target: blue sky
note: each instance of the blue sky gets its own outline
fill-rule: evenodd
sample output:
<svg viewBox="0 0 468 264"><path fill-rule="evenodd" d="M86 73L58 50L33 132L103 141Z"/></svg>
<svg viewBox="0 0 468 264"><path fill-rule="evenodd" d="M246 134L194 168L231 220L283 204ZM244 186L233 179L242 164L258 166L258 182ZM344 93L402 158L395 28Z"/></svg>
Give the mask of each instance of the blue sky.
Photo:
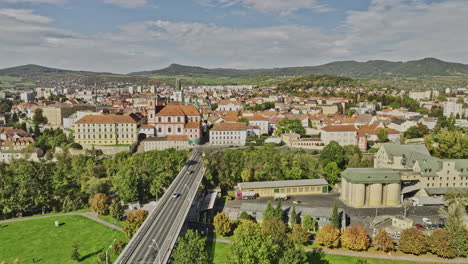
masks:
<svg viewBox="0 0 468 264"><path fill-rule="evenodd" d="M209 67L256 68L314 65L339 60L354 60L363 61L376 59L399 60L403 61L431 57L460 62L468 62L468 37L465 31L468 24L468 2L464 0L441 0L437 1L421 0L0 0L0 68L30 63L62 68L124 73L143 70L163 68L171 63L176 63Z"/></svg>

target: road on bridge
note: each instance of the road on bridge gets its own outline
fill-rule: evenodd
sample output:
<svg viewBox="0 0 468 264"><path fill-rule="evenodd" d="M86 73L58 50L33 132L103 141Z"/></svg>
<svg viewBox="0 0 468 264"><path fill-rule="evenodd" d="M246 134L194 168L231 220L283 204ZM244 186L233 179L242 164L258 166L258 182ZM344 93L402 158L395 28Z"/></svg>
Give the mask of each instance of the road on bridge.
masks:
<svg viewBox="0 0 468 264"><path fill-rule="evenodd" d="M175 243L202 179L205 171L202 165L201 156L201 151L195 150L183 168L160 200L156 208L150 213L145 221L117 259L115 264L160 264L167 263ZM173 197L173 193L177 193L181 194L177 198Z"/></svg>

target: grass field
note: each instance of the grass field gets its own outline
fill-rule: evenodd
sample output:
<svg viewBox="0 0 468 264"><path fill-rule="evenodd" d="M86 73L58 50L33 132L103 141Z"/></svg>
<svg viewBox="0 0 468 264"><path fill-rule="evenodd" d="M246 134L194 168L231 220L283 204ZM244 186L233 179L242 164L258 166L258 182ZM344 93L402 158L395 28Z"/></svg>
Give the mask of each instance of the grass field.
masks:
<svg viewBox="0 0 468 264"><path fill-rule="evenodd" d="M361 258L345 256L335 255L329 255L317 253L308 253L309 257L309 263L314 264L353 264L357 263L359 259L363 259L367 260L367 264L430 264L432 263L422 262L401 261L387 260L378 259L370 258ZM227 264L229 259L230 249L231 245L224 243L214 243L213 258L213 264Z"/></svg>
<svg viewBox="0 0 468 264"><path fill-rule="evenodd" d="M61 216L55 217L2 224L0 224L0 262L5 260L8 264L17 258L23 263L31 263L34 257L35 263L48 264L59 264L75 263L70 258L72 244L76 242L80 248L79 250L81 257L80 263L95 263L99 254L104 251L114 239L126 240L123 233L116 231L82 216ZM53 226L55 221L59 221L62 225L58 227ZM116 259L112 254L112 250L109 250L112 260Z"/></svg>

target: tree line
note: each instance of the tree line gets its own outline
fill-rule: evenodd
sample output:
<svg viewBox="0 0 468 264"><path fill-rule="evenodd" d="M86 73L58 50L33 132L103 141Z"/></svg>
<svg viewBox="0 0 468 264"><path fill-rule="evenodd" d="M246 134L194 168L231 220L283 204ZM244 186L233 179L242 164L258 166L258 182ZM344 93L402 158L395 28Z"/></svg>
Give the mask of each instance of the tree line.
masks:
<svg viewBox="0 0 468 264"><path fill-rule="evenodd" d="M188 152L171 149L160 151L152 151L139 154L132 154L128 152L119 153L114 158L106 159L96 156L94 152L90 151L86 154L73 156L65 149L63 153L55 154L56 162L49 162L45 161L35 162L23 159L13 160L10 164L0 163L0 209L5 219L26 213L37 213L43 210L50 211L69 211L86 208L90 199L99 193L117 197L124 202L137 201L135 200L145 201L161 195L169 185L183 166L188 156Z"/></svg>

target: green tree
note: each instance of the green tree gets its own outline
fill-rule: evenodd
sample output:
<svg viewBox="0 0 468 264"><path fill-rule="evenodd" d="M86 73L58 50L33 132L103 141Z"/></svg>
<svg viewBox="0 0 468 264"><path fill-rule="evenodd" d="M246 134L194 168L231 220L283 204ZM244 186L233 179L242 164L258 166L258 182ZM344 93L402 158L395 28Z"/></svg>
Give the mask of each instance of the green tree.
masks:
<svg viewBox="0 0 468 264"><path fill-rule="evenodd" d="M249 120L246 118L241 118L236 121L238 122L243 122L247 124L245 125L249 125Z"/></svg>
<svg viewBox="0 0 468 264"><path fill-rule="evenodd" d="M192 230L188 230L184 236L177 239L177 246L173 254L173 264L184 264L189 263L200 264L204 264L209 262L209 258L207 248L206 239L201 236L197 231Z"/></svg>
<svg viewBox="0 0 468 264"><path fill-rule="evenodd" d="M238 219L242 221L254 221L255 219L254 217L250 215L246 212L241 212L241 214L240 214Z"/></svg>
<svg viewBox="0 0 468 264"><path fill-rule="evenodd" d="M43 110L40 108L36 108L33 115L32 119L35 124L47 124L48 122L47 118L43 116Z"/></svg>
<svg viewBox="0 0 468 264"><path fill-rule="evenodd" d="M281 134L288 133L296 133L302 135L300 136L304 136L306 131L305 132L305 128L302 125L301 121L297 119L293 119L285 118L278 122L276 126L275 135L280 136Z"/></svg>
<svg viewBox="0 0 468 264"><path fill-rule="evenodd" d="M291 241L296 244L300 245L304 245L309 241L310 237L310 235L307 229L298 224L295 224L292 229L291 233L288 236Z"/></svg>
<svg viewBox="0 0 468 264"><path fill-rule="evenodd" d="M79 251L79 245L75 242L74 244L73 242L72 248L71 259L76 262L79 262L81 257Z"/></svg>
<svg viewBox="0 0 468 264"><path fill-rule="evenodd" d="M315 231L317 226L317 221L310 215L305 215L302 220L302 226L310 231Z"/></svg>
<svg viewBox="0 0 468 264"><path fill-rule="evenodd" d="M465 213L466 215L465 209L466 203L462 203L463 200L456 200L450 203L447 208L441 208L440 213L441 216L446 219L445 225L446 229L450 234L450 246L456 253L456 257L467 256L468 254L468 232L464 224L463 220Z"/></svg>
<svg viewBox="0 0 468 264"><path fill-rule="evenodd" d="M326 175L326 177L325 177L328 183L333 185L337 182L338 182L340 178L339 176L341 172L340 168L338 166L335 162L330 162L324 167L324 171Z"/></svg>
<svg viewBox="0 0 468 264"><path fill-rule="evenodd" d="M404 229L401 233L400 239L399 250L405 253L407 253L417 255L424 254L427 250L427 243L426 238L423 232L420 231L413 227L412 228Z"/></svg>
<svg viewBox="0 0 468 264"><path fill-rule="evenodd" d="M283 220L284 218L284 212L282 208L282 204L281 199L278 199L277 202L276 208L274 210L274 218L276 219Z"/></svg>
<svg viewBox="0 0 468 264"><path fill-rule="evenodd" d="M267 206L263 214L263 221L270 220L274 218L275 216L275 210L271 204L270 200L269 202L268 200Z"/></svg>
<svg viewBox="0 0 468 264"><path fill-rule="evenodd" d="M427 239L429 251L430 251L434 254L440 257L447 258L452 258L456 256L457 255L456 248L453 248L452 245L451 240L452 242L452 236L448 230L444 229L436 229L429 235Z"/></svg>
<svg viewBox="0 0 468 264"><path fill-rule="evenodd" d="M380 129L378 134L379 142L382 143L387 142L388 140L388 133L385 129L381 128L383 129Z"/></svg>
<svg viewBox="0 0 468 264"><path fill-rule="evenodd" d="M464 133L460 131L441 131L435 135L427 135L425 138L425 143L431 154L437 157L445 159L464 159L468 158L468 134Z"/></svg>
<svg viewBox="0 0 468 264"><path fill-rule="evenodd" d="M231 232L231 223L229 219L225 214L226 213L222 212L216 215L214 219L214 223L215 231L219 234L223 236L225 236Z"/></svg>
<svg viewBox="0 0 468 264"><path fill-rule="evenodd" d="M331 141L328 145L324 147L324 148L320 154L320 161L321 159L323 165L325 166L329 163L334 162L341 168L343 168L345 160L344 158L345 154L344 148L341 146L335 141Z"/></svg>
<svg viewBox="0 0 468 264"><path fill-rule="evenodd" d="M292 226L293 226L297 224L299 224L299 220L298 215L297 215L295 206L293 206L292 209L290 216L290 221L289 221Z"/></svg>
<svg viewBox="0 0 468 264"><path fill-rule="evenodd" d="M280 258L279 264L305 264L309 263L308 261L306 252L302 249L296 248L288 248L284 253L284 254L281 259Z"/></svg>
<svg viewBox="0 0 468 264"><path fill-rule="evenodd" d="M339 229L340 227L340 218L338 210L337 204L335 201L332 211L332 215L330 217L330 223L334 226Z"/></svg>
<svg viewBox="0 0 468 264"><path fill-rule="evenodd" d="M284 242L286 240L287 234L287 225L282 221L280 219L274 218L275 219L267 220L262 222L261 227L262 234L266 235L264 236L269 236L276 244L280 244Z"/></svg>
<svg viewBox="0 0 468 264"><path fill-rule="evenodd" d="M234 235L231 250L231 264L266 264L277 263L281 255L282 248L278 245L274 243L274 241L267 236L262 234L260 227L256 224L250 221L245 221L240 224L238 228L234 231Z"/></svg>
<svg viewBox="0 0 468 264"><path fill-rule="evenodd" d="M109 207L109 214L112 218L116 220L120 220L123 215L124 211L124 208L121 203L118 199L113 199Z"/></svg>

